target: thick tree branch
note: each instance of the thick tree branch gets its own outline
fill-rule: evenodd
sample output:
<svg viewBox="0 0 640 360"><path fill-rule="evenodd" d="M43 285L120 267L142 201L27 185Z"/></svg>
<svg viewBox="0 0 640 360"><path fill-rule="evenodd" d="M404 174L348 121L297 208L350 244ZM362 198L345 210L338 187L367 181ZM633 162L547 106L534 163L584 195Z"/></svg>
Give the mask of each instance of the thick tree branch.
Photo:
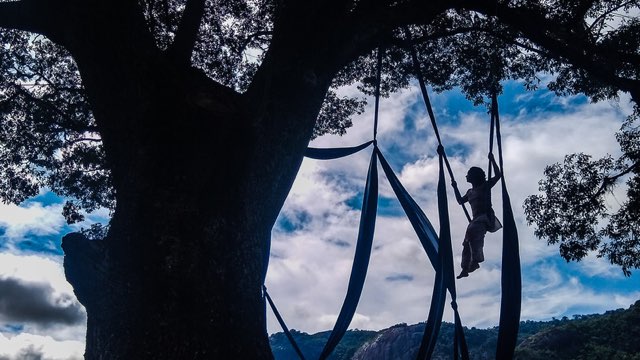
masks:
<svg viewBox="0 0 640 360"><path fill-rule="evenodd" d="M458 3L466 9L479 12L491 16L496 16L499 20L520 32L527 38L559 57L564 59L573 65L590 73L593 77L622 91L629 92L636 103L640 102L640 80L620 77L616 73L616 63L609 63L601 60L610 58L610 49L601 48L580 36L581 32L573 33L569 31L560 24L552 21L541 12L531 8L511 7L507 4L493 0L463 0Z"/></svg>
<svg viewBox="0 0 640 360"><path fill-rule="evenodd" d="M636 2L634 1L629 1L625 3L624 3L605 12L599 16L594 20L592 22L588 27L589 30L594 30L597 25L600 29L604 26L606 18L612 14L616 11L628 5L633 4Z"/></svg>
<svg viewBox="0 0 640 360"><path fill-rule="evenodd" d="M0 2L0 28L14 29L47 35L51 35L52 25L52 20L54 17L50 11L51 9L48 3L57 3L57 1L51 1L39 2L35 0L23 0L19 1Z"/></svg>
<svg viewBox="0 0 640 360"><path fill-rule="evenodd" d="M373 4L365 3L370 6L359 6L353 13L353 18L356 23L360 23L359 27L365 25L377 29L392 30L410 24L423 24L428 23L434 19L434 17L452 7L451 1L437 0L435 1L412 1L390 6L381 6L377 3Z"/></svg>
<svg viewBox="0 0 640 360"><path fill-rule="evenodd" d="M205 9L205 0L188 0L183 14L174 41L169 50L176 62L190 64L191 55L197 39L201 22Z"/></svg>
<svg viewBox="0 0 640 360"><path fill-rule="evenodd" d="M469 27L462 27L423 35L415 38L410 42L404 39L394 37L391 43L396 46L402 48L407 49L412 45L445 38L461 34L464 34L472 32L482 32L486 34L529 51L537 53L544 56L551 56L548 52L512 38L505 36L503 33L494 31L490 29L477 26L471 26Z"/></svg>
<svg viewBox="0 0 640 360"><path fill-rule="evenodd" d="M605 191L612 185L620 178L640 168L640 162L636 162L623 171L615 175L611 176L605 176L601 185L593 197L594 199L600 195Z"/></svg>

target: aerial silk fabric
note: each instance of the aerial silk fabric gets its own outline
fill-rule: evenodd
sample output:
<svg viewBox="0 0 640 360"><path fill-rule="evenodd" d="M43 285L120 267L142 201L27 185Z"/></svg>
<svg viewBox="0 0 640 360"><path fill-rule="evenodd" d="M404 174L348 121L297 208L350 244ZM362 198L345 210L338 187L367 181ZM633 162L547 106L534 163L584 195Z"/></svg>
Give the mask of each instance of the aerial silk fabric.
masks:
<svg viewBox="0 0 640 360"><path fill-rule="evenodd" d="M374 232L377 208L378 192L377 152L373 151L371 157L363 199L362 211L360 220L359 231L353 263L346 296L337 320L321 353L319 359L323 360L328 357L338 344L346 332L356 310L364 284L368 267L371 251Z"/></svg>
<svg viewBox="0 0 640 360"><path fill-rule="evenodd" d="M458 351L462 354L462 359L469 359L461 321L457 308L450 229L446 193L446 188L442 163L442 155L440 159L440 170L438 188L438 197L440 228L440 235L438 236L430 222L419 206L415 202L401 184L381 152L376 147L380 160L381 165L398 199L423 246L436 272L436 277L432 296L430 309L423 337L418 353L417 359L429 359L433 353L441 324L446 300L446 292L449 288L455 317L455 359L458 359Z"/></svg>
<svg viewBox="0 0 640 360"><path fill-rule="evenodd" d="M436 272L436 276L434 284L429 313L422 341L418 353L417 359L429 359L435 347L441 324L446 300L446 278L442 271L442 262L440 258L438 247L438 236L429 220L421 209L403 187L383 155L377 150L379 153L380 162L391 186L415 231Z"/></svg>
<svg viewBox="0 0 640 360"><path fill-rule="evenodd" d="M441 267L440 271L443 275L451 297L451 305L454 311L454 322L455 326L454 341L454 359L458 359L460 355L463 360L469 360L468 350L462 324L458 310L457 301L457 294L455 284L455 278L449 214L448 209L448 203L444 170L444 162L446 158L443 151L439 153L439 176L437 190L440 228L439 241L439 254L441 263ZM430 357L432 353L429 353L425 359Z"/></svg>
<svg viewBox="0 0 640 360"><path fill-rule="evenodd" d="M439 219L441 224L440 235L436 233L426 216L401 184L378 148L374 145L364 196L358 241L347 293L337 322L319 359L326 359L335 348L345 333L354 315L363 288L370 255L377 208L377 155L391 185L436 271L436 276L427 324L417 359L428 359L433 352L439 331L446 300L446 289L450 292L455 323L454 358L470 359L456 300L455 278L444 173L443 160L453 181L453 176L443 148L439 149L440 163L438 190ZM499 334L496 355L496 359L512 359L517 339L521 307L521 280L518 237L512 209L503 171L502 178L502 190L504 226L503 231L502 276L501 281L502 291ZM348 156L365 148L376 141L370 141L354 147L328 149L308 148L306 156L311 158L325 160ZM497 99L491 98L494 103L492 120L491 143L493 140L494 120L499 153L500 168L503 169L502 148L497 109ZM301 358L305 359L289 333L289 339ZM281 318L276 315L286 334L288 331ZM276 313L276 309L269 297L269 302ZM436 132L437 127L432 119Z"/></svg>
<svg viewBox="0 0 640 360"><path fill-rule="evenodd" d="M438 252L438 236L435 230L425 214L404 188L396 176L388 163L380 151L375 147L380 159L380 163L388 179L390 184L407 216L426 252L431 262L437 270L439 261Z"/></svg>
<svg viewBox="0 0 640 360"><path fill-rule="evenodd" d="M497 345L496 359L501 360L513 359L519 327L521 306L521 273L519 253L518 235L508 192L503 179L502 186L503 208L503 219L504 225L503 230L502 271L501 282L502 290L498 340Z"/></svg>
<svg viewBox="0 0 640 360"><path fill-rule="evenodd" d="M501 306L496 356L496 360L512 360L515 349L519 327L521 307L521 294L522 290L518 235L509 194L507 190L504 171L497 95L493 93L492 98L492 124L494 121L498 149L500 170L502 171L501 184L504 228L503 226L503 234L502 268L501 283L502 290L501 301Z"/></svg>
<svg viewBox="0 0 640 360"><path fill-rule="evenodd" d="M321 160L328 160L335 159L347 156L355 153L362 150L370 145L374 141L370 141L354 147L330 148L307 148L305 155L305 157Z"/></svg>
<svg viewBox="0 0 640 360"><path fill-rule="evenodd" d="M263 286L263 291L264 295L268 302L275 316L287 338L291 344L297 354L301 360L306 360L302 352L285 323L271 298L268 293L266 287Z"/></svg>

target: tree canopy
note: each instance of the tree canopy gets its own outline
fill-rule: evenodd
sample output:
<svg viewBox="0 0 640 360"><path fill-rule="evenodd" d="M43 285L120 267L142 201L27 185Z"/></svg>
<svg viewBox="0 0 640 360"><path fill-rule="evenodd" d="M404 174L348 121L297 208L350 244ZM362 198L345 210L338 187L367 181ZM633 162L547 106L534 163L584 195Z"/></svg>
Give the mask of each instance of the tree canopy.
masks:
<svg viewBox="0 0 640 360"><path fill-rule="evenodd" d="M413 71L406 49L413 45L418 50L425 78L438 92L459 86L474 103L481 104L490 91L500 90L500 80L520 79L531 89L540 86L540 72L553 73L557 77L548 87L560 94L584 93L595 101L616 98L620 90L629 92L638 100L639 22L636 16L638 1L605 1L557 0L553 1L437 1L429 6L419 6L413 1L370 2L366 1L338 1L319 6L336 13L342 27L371 26L369 30L357 29L361 33L378 32L377 36L368 41L387 48L382 94L409 86ZM4 1L1 25L19 30L4 30L0 35L1 113L3 121L1 136L1 195L3 200L18 203L46 186L58 194L76 199L68 210L114 207L114 197L100 136L73 56L65 48L64 21L74 21L63 14L74 7L71 2L53 11L52 19L42 19L44 12L58 5L43 5L38 1ZM241 93L246 91L268 52L277 18L291 5L263 0L239 1L140 0L136 5L160 56L183 59L220 84ZM372 94L374 56L364 48L355 50L354 59L344 59L326 95L314 131L314 136L330 133L344 133L351 123L350 115L362 111L364 99L340 98L335 89L358 82L363 94ZM634 162L634 123L632 118L620 135L626 159ZM413 40L411 44L399 24L412 23ZM439 13L431 19L417 14L422 7ZM29 17L22 11L36 9ZM71 222L79 217L70 215Z"/></svg>
<svg viewBox="0 0 640 360"><path fill-rule="evenodd" d="M501 91L501 82L514 79L533 89L542 85L541 74L555 75L548 87L560 95L583 93L593 100L617 99L620 92L629 93L637 109L619 133L622 156L592 161L585 155L570 155L563 165L551 165L541 186L544 194L530 198L526 205L529 221L537 226L536 234L552 243L560 242L562 257L577 260L595 249L625 270L639 266L638 218L640 195L638 172L638 104L640 100L640 1L621 0L330 0L326 1L214 0L147 0L129 1L65 0L0 1L0 199L18 204L44 187L71 199L63 209L68 222L81 221L83 212L106 206L114 213L104 245L69 247L93 254L104 263L96 277L108 277L104 284L113 294L108 301L95 295L96 280L76 280L75 290L89 311L90 323L112 332L120 328L108 314L139 311L149 317L132 327L113 344L88 339L88 349L135 347L122 358L134 358L146 349L161 349L169 340L161 328L144 328L168 309L190 309L193 319L203 319L198 311L207 312L211 321L200 325L211 333L233 339L251 329L252 346L229 340L236 356L255 345L266 352L267 342L252 316L263 319L260 295L266 267L270 231L298 169L306 145L313 136L346 132L352 115L362 111L365 99L339 96L341 86L356 85L365 96L374 93L375 49L384 48L383 95L411 85L414 76L409 48L414 48L422 65L422 75L436 92L459 87L474 104L485 103L490 95ZM627 201L610 217L602 199L614 184L624 179L628 180ZM194 290L210 301L195 306L186 300ZM161 301L152 295L169 286L176 291ZM608 216L609 223L599 230L597 220ZM173 350L161 356L192 356ZM156 335L139 338L144 331L157 331ZM205 340L197 346L211 350ZM183 342L196 341L186 335Z"/></svg>
<svg viewBox="0 0 640 360"><path fill-rule="evenodd" d="M626 276L631 276L631 269L640 267L640 242L638 238L640 227L640 197L639 158L640 140L638 126L633 124L638 114L634 114L622 127L617 136L622 152L621 156L615 159L611 156L593 160L591 156L583 153L567 155L562 163L557 163L546 167L544 174L545 178L539 182L541 194L527 197L524 206L528 222L536 225L535 235L546 240L550 244L560 243L560 255L568 261L578 261L595 251L598 257L606 257L612 264L619 265ZM616 208L607 207L606 198L622 180L626 179L626 199Z"/></svg>

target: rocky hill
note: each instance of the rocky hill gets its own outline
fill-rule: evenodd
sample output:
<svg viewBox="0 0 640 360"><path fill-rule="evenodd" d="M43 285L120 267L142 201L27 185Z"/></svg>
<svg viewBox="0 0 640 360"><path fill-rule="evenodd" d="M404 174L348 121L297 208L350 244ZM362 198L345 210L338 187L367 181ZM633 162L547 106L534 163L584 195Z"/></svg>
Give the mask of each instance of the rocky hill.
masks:
<svg viewBox="0 0 640 360"><path fill-rule="evenodd" d="M567 359L596 360L606 359L625 360L640 360L640 300L626 310L609 311L601 315L591 315L575 316L573 320L564 320L544 330L534 334L524 339L517 349L516 356L522 360L544 360Z"/></svg>
<svg viewBox="0 0 640 360"><path fill-rule="evenodd" d="M598 359L640 360L640 300L626 310L621 309L598 315L576 315L573 319L563 318L545 322L529 321L521 322L515 359L529 360L582 359L587 360ZM425 324L421 323L413 325L400 324L380 331L370 331L354 330L347 333L330 358L344 360L411 360L415 359ZM487 329L464 328L471 360L495 359L495 351L498 329L495 327ZM293 330L293 335L307 359L317 359L330 332L323 332L311 335ZM437 360L452 359L453 324L443 323L438 341L432 359ZM291 347L283 333L276 333L270 338L274 355L277 360L298 360L298 357Z"/></svg>

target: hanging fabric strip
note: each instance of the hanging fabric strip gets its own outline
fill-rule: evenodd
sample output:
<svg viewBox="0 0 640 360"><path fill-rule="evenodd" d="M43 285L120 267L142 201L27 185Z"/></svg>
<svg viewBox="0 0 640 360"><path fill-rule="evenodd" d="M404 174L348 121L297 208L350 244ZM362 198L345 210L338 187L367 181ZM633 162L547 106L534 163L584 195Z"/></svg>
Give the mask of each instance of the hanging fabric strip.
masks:
<svg viewBox="0 0 640 360"><path fill-rule="evenodd" d="M380 93L381 79L382 61L384 50L382 47L378 47L377 52L377 62L376 73L375 96L374 121L373 137L375 141L377 138L379 108Z"/></svg>
<svg viewBox="0 0 640 360"><path fill-rule="evenodd" d="M441 252L447 252L447 254L441 254L441 259L443 260L442 269L452 300L451 305L454 311L455 330L454 345L454 358L458 360L458 355L461 355L463 360L467 360L469 357L466 341L456 302L455 275L453 267L453 256L451 248L451 239L449 225L448 207L446 196L446 187L444 181L443 161L449 174L454 190L458 192L455 178L442 143L434 113L428 94L425 82L422 76L422 72L415 48L411 45L410 50L415 75L418 81L422 96L437 140L439 145L438 152L440 156L439 160L440 168L439 172L438 195L441 230L440 244L441 248ZM468 221L472 221L470 215L465 205L463 203L462 208ZM405 34L409 42L413 40L409 29L405 27ZM443 223L446 227L446 231L442 231Z"/></svg>
<svg viewBox="0 0 640 360"><path fill-rule="evenodd" d="M442 142L435 117L429 97L425 82L423 78L421 69L415 48L411 45L410 51L415 75L418 81L424 103L428 113L435 136L439 145L443 147ZM443 151L444 163L452 181L452 185L456 191L458 191L454 175L447 157ZM461 204L463 210L469 222L472 220L465 205ZM411 33L408 28L405 28L405 34L410 42L412 41Z"/></svg>
<svg viewBox="0 0 640 360"><path fill-rule="evenodd" d="M354 147L330 148L314 148L310 147L306 149L305 157L320 160L328 160L335 159L347 156L353 154L362 150L366 148L373 143L373 140Z"/></svg>
<svg viewBox="0 0 640 360"><path fill-rule="evenodd" d="M375 146L374 150L378 153L381 165L399 201L423 246L431 262L436 270L439 268L435 265L439 263L438 252L438 237L432 225L424 213L404 188L383 156L379 149Z"/></svg>
<svg viewBox="0 0 640 360"><path fill-rule="evenodd" d="M426 359L430 359L436 344L442 321L442 319L446 302L446 284L445 277L442 271L441 262L434 265L436 272L436 274L429 312L422 339L416 359L421 360Z"/></svg>
<svg viewBox="0 0 640 360"><path fill-rule="evenodd" d="M373 151L377 151L379 156L381 165L397 197L425 250L436 272L436 276L431 300L431 304L423 338L417 356L418 359L429 359L435 347L441 323L446 301L446 294L447 288L445 275L442 270L442 262L439 255L438 246L438 237L433 227L424 213L411 197L398 180L390 166L382 154L376 146Z"/></svg>
<svg viewBox="0 0 640 360"><path fill-rule="evenodd" d="M502 181L503 231L502 269L501 282L502 289L499 328L496 356L496 360L512 360L515 349L520 320L521 304L521 273L518 234L510 199L506 184L503 164L502 145L497 98L495 92L492 96L492 110L495 122L495 132L499 158L499 166L502 173Z"/></svg>
<svg viewBox="0 0 640 360"><path fill-rule="evenodd" d="M335 348L342 338L347 330L356 310L364 284L371 252L377 210L378 190L377 159L377 154L374 150L372 153L363 199L362 210L360 222L359 231L353 263L346 296L337 320L326 344L323 349L319 359L323 360L327 358Z"/></svg>
<svg viewBox="0 0 640 360"><path fill-rule="evenodd" d="M301 350L290 332L274 303L269 295L265 286L263 286L263 292L271 308L285 335L301 360L306 360Z"/></svg>
<svg viewBox="0 0 640 360"><path fill-rule="evenodd" d="M468 350L460 316L458 311L457 298L457 293L455 283L455 278L449 214L445 175L443 162L446 157L443 147L439 146L438 150L439 158L439 174L437 190L438 198L438 205L440 229L439 240L439 253L442 264L442 270L451 298L451 305L454 312L454 322L455 326L454 339L454 359L458 359L460 354L463 360L469 360Z"/></svg>

